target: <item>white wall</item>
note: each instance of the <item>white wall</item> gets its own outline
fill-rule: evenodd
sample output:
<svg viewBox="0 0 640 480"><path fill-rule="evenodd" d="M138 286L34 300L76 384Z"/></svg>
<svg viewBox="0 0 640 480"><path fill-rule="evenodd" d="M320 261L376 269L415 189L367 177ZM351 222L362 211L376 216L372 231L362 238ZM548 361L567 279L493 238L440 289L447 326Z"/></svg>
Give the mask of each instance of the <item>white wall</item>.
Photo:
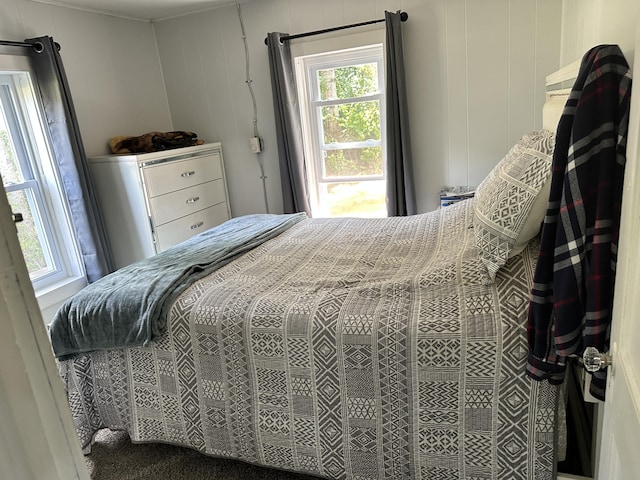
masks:
<svg viewBox="0 0 640 480"><path fill-rule="evenodd" d="M385 9L408 11L410 20L405 24L405 50L410 100L417 193L420 212L437 206L437 193L442 185L478 184L512 144L526 131L540 127L543 78L560 65L579 58L591 46L604 42L620 44L625 54L631 52L640 6L637 0L402 0L296 0L260 0L241 3L248 37L253 84L257 95L260 132L266 140L265 159L271 211L282 211L270 85L264 35L275 30L293 33L382 17ZM208 141L223 141L233 215L263 211L262 187L255 156L248 151L247 138L252 135L252 107L245 81L245 59L236 7L232 6L152 24L21 0L1 0L0 5L0 39L20 40L37 35L51 35L60 43L87 153L93 155L108 153L107 140L114 135L135 135L154 130L192 129Z"/></svg>
<svg viewBox="0 0 640 480"><path fill-rule="evenodd" d="M618 44L630 65L632 65L636 31L639 24L640 14L640 1L636 0L563 0L562 47L561 59L564 64L580 59L584 53L592 47L601 44Z"/></svg>
<svg viewBox="0 0 640 480"><path fill-rule="evenodd" d="M405 58L412 130L416 188L419 210L423 212L437 207L439 189L444 185L477 185L522 134L540 127L545 76L560 66L560 42L561 2L555 0L367 0L261 0L241 3L249 48L253 86L257 95L259 129L265 140L264 158L268 179L269 204L273 213L281 212L282 206L272 101L265 36L270 31L297 33L384 17L384 9L408 11L409 19L404 25ZM174 128L194 131L207 141L222 141L233 215L265 211L256 157L249 151L248 138L253 135L251 98L245 82L245 56L236 6L229 6L194 15L156 22L155 28Z"/></svg>
<svg viewBox="0 0 640 480"><path fill-rule="evenodd" d="M384 9L408 11L410 20L405 25L405 49L412 128L417 196L420 212L437 207L441 185L476 185L522 133L539 127L544 76L559 66L561 4L555 0L326 0L320 2L313 0L261 0L242 3L251 63L251 74L257 97L260 134L266 139L264 156L271 212L282 211L279 173L266 45L262 42L267 32L276 30L293 33L383 17ZM265 211L257 160L247 146L253 129L251 100L245 82L245 58L236 6L231 6L152 24L78 11L24 0L3 0L0 4L0 38L21 40L36 35L52 35L60 44L88 156L108 153L107 140L114 135L136 135L155 130L193 130L207 141L222 141L233 215ZM162 72L155 43L156 39L162 62Z"/></svg>
<svg viewBox="0 0 640 480"><path fill-rule="evenodd" d="M128 20L23 0L0 0L0 39L22 41L26 38L50 34L61 46L61 53L72 94L86 151L89 156L108 153L108 139L117 135L137 135L155 130L172 130L172 125L162 77L153 28L150 23Z"/></svg>

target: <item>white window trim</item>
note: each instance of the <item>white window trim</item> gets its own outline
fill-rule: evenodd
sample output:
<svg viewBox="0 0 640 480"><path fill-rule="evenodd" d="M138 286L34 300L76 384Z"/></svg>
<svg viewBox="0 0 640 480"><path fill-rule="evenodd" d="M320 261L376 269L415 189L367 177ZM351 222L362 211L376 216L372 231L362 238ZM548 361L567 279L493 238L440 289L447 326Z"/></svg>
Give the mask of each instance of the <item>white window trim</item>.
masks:
<svg viewBox="0 0 640 480"><path fill-rule="evenodd" d="M380 104L381 138L380 142L360 142L362 147L382 145L383 165L383 174L374 176L355 176L327 177L322 170L323 161L316 161L316 152L342 147L339 143L324 149L320 144L318 136L320 120L315 112L318 106L345 103L341 100L333 102L328 100L322 101L313 99L310 93L315 81L314 73L323 68L344 66L360 63L378 63L379 85L383 86L385 81L383 44L379 42L369 44L297 56L294 57L297 88L299 95L299 105L303 128L303 139L305 155L307 162L308 185L311 207L314 216L325 217L330 216L323 203L319 189L319 185L340 182L380 181L386 179L386 143L382 141L386 131L386 108L383 90L379 93L351 99L357 101L378 100ZM371 38L371 34L360 38ZM348 146L353 147L358 145L351 144Z"/></svg>
<svg viewBox="0 0 640 480"><path fill-rule="evenodd" d="M57 260L60 266L59 271L33 283L33 288L46 324L60 304L87 285L87 281L76 240L71 228L61 228L55 227L48 231L61 252ZM36 174L41 184L41 194L42 200L51 217L57 219L57 225L73 225L65 196L61 190L58 173L54 161L44 162L35 162ZM27 57L20 55L5 54L0 50L0 72L9 74L27 72L31 80L31 84L20 76L14 76L17 86L35 99L35 102L27 102L19 107L27 110L22 112L31 121L39 121L42 125L42 115L40 103L35 95L35 78ZM30 135L29 141L36 154L41 157L46 156L54 158L44 132L34 132L29 129Z"/></svg>
<svg viewBox="0 0 640 480"><path fill-rule="evenodd" d="M311 88L316 86L316 73L329 65L333 67L341 67L351 65L355 63L378 63L378 77L379 85L384 85L384 66L382 58L382 44L360 47L306 57L299 59L300 67L305 69L308 86L305 105L301 104L315 132L320 132L321 119L319 114L313 116L313 111L317 111L317 107L344 104L344 100L325 100L309 99L308 95ZM386 171L382 175L368 176L353 176L329 177L321 170L322 162L315 162L317 183L331 183L337 181L344 182L370 180L381 180L386 178ZM386 120L384 98L384 92L351 98L350 101L367 101L376 100L380 103L381 131L382 135L386 130ZM324 150L340 149L345 148L346 144L338 143L321 146L317 135L311 135L309 139L313 146L313 152ZM357 148L373 146L383 146L383 159L386 153L384 142L380 141L370 142L355 142L348 145L352 148ZM385 164L382 168L386 170Z"/></svg>

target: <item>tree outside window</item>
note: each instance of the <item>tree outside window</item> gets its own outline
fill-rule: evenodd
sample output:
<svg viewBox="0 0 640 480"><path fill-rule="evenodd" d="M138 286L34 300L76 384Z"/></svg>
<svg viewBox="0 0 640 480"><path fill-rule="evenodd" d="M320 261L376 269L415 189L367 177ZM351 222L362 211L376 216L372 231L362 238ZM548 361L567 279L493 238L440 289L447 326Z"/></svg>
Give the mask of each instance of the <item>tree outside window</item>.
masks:
<svg viewBox="0 0 640 480"><path fill-rule="evenodd" d="M382 62L382 45L370 47L317 55L302 59L306 68L297 70L306 76L308 86L303 107L304 138L312 163L310 170L314 173L310 190L314 193L313 216L386 216L385 195L384 147L382 141L384 96Z"/></svg>
<svg viewBox="0 0 640 480"><path fill-rule="evenodd" d="M13 69L0 71L0 175L12 212L21 215L23 220L16 225L22 251L37 296L69 284L77 279L85 280L70 222L66 201L61 190L56 167L52 159L35 94L27 60L21 57L11 59Z"/></svg>
<svg viewBox="0 0 640 480"><path fill-rule="evenodd" d="M17 117L16 106L13 102L8 87L4 84L0 105L0 173L11 208L14 213L20 213L23 219L18 226L18 235L25 260L32 280L38 278L55 269L55 266L44 230L40 210L41 198L39 186L28 163L19 161L18 151L11 135L11 124L14 128L19 128Z"/></svg>

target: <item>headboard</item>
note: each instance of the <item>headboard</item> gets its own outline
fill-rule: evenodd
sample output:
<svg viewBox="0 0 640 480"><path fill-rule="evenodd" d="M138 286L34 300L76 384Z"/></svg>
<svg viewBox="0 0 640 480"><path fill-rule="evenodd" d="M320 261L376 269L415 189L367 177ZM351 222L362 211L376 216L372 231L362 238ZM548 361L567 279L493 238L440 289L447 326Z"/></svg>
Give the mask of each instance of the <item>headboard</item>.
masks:
<svg viewBox="0 0 640 480"><path fill-rule="evenodd" d="M578 74L580 65L580 59L550 74L546 78L546 99L543 108L543 128L550 130L555 132L561 115L572 86Z"/></svg>

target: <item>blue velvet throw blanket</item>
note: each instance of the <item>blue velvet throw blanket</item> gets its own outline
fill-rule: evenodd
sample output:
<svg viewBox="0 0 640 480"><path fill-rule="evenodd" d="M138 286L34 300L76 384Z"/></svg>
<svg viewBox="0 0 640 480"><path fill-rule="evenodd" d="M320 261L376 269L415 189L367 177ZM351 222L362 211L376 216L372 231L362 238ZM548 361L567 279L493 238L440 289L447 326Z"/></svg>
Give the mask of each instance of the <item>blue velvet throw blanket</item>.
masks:
<svg viewBox="0 0 640 480"><path fill-rule="evenodd" d="M50 327L50 336L55 355L59 358L67 358L79 353L132 346L145 346L164 330L170 307L177 296L193 283L252 249L273 238L307 217L304 213L285 215L256 214L235 218L200 234L159 254L127 266L94 282L65 302L57 312Z"/></svg>

